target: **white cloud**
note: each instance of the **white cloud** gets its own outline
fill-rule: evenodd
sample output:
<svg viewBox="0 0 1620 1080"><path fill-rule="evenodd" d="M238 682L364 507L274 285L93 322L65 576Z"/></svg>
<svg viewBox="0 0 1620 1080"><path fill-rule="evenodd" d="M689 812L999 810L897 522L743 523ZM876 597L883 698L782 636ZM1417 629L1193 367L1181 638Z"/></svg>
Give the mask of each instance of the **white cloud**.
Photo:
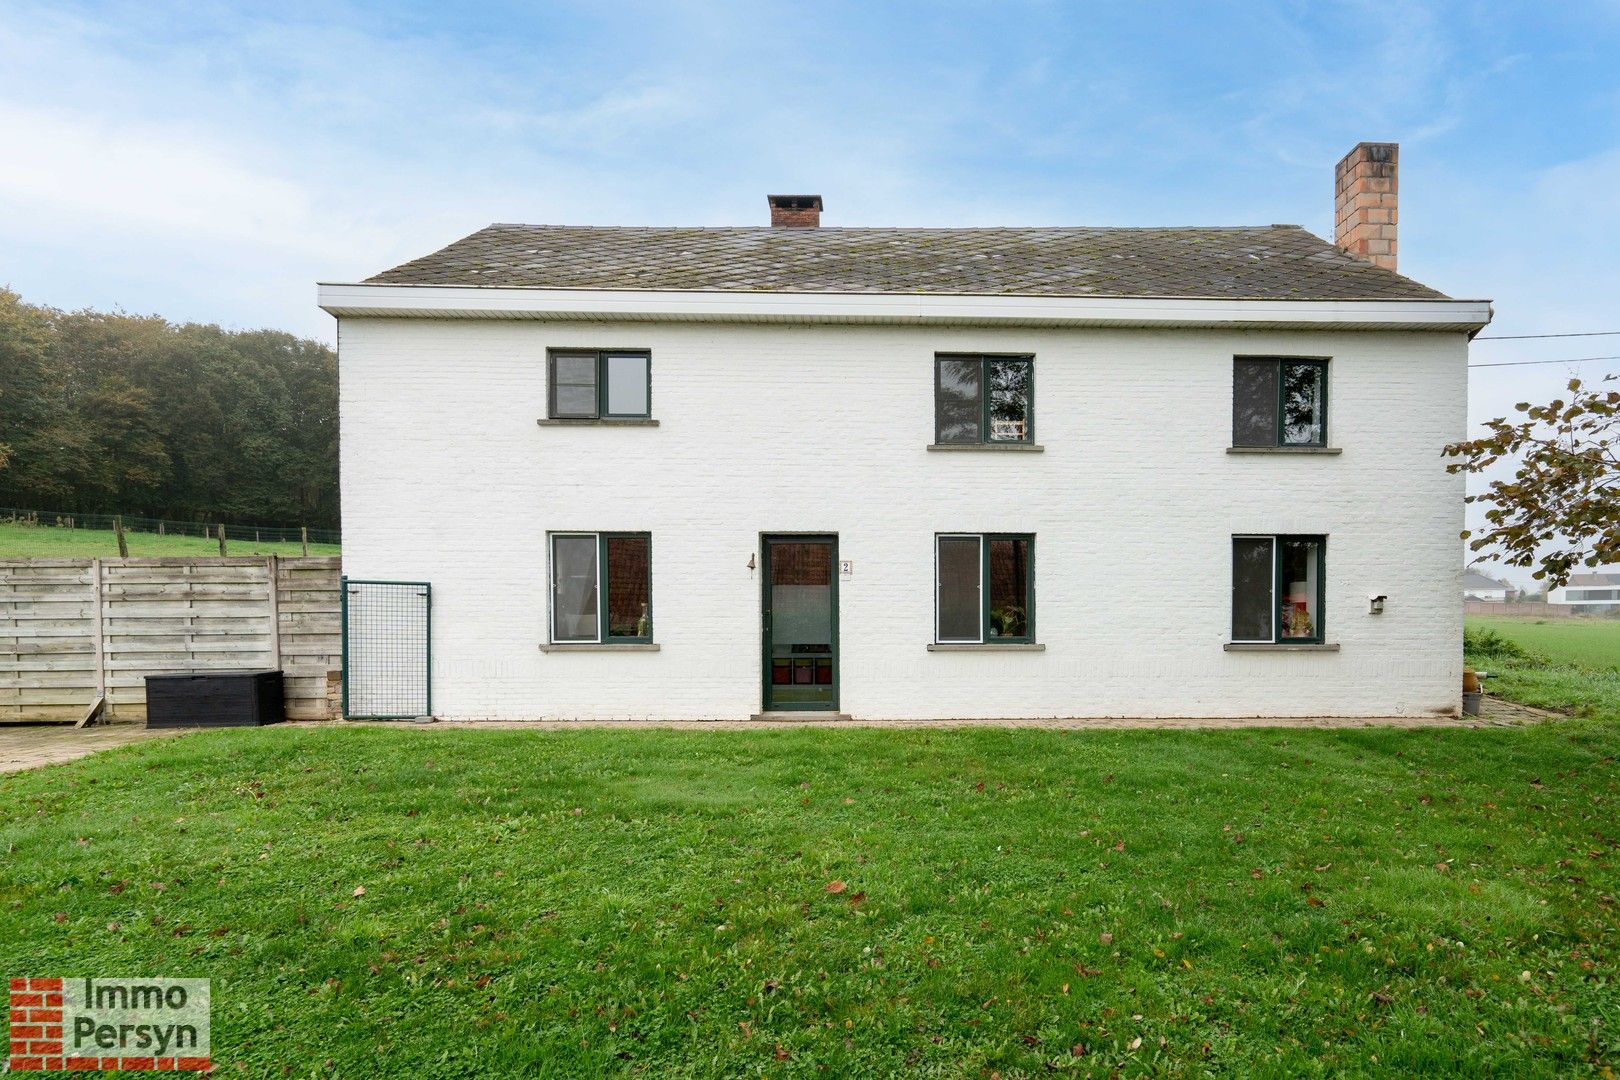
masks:
<svg viewBox="0 0 1620 1080"><path fill-rule="evenodd" d="M243 155L196 131L56 110L36 109L0 101L0 144L8 148L0 158L0 196L20 211L14 224L72 221L85 233L144 235L185 235L204 245L230 245L275 250L336 250L336 238L321 237L314 228L313 195L293 179L258 173L242 165Z"/></svg>

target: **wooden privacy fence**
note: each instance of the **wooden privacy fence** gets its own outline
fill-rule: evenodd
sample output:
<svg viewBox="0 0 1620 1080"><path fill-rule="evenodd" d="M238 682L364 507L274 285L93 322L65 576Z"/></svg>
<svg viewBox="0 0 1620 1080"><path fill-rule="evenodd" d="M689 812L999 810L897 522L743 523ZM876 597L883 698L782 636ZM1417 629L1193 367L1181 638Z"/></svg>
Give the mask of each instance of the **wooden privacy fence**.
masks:
<svg viewBox="0 0 1620 1080"><path fill-rule="evenodd" d="M204 670L281 668L285 673L287 716L298 720L328 717L328 675L341 669L341 561L338 557L284 558L274 556L98 559L0 559L0 721L79 720L102 693L110 716L122 720L145 718L145 675Z"/></svg>

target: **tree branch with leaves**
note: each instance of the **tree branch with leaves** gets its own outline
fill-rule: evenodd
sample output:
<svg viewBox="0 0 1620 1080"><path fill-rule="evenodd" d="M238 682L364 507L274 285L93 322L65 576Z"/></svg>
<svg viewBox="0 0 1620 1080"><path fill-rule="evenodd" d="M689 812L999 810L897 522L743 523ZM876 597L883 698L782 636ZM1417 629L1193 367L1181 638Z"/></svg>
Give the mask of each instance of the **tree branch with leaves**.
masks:
<svg viewBox="0 0 1620 1080"><path fill-rule="evenodd" d="M1482 473L1504 460L1516 459L1518 468L1512 480L1493 480L1483 494L1468 496L1466 501L1490 504L1484 516L1489 526L1475 537L1473 529L1461 533L1473 552L1495 547L1508 565L1536 568L1533 576L1554 588L1564 585L1577 567L1620 562L1620 390L1604 388L1620 376L1609 375L1595 388L1573 378L1568 384L1569 399L1558 398L1540 407L1521 402L1515 408L1524 418L1511 424L1504 416L1486 422L1486 436L1446 446L1444 456L1462 459L1446 465L1448 472Z"/></svg>

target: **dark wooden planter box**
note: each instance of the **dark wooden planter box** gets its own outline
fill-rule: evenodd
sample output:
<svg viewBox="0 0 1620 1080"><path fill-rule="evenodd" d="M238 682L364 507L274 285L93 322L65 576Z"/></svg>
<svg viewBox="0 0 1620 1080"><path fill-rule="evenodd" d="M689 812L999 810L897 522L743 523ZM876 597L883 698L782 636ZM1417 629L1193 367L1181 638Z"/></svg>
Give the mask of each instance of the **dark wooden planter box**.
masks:
<svg viewBox="0 0 1620 1080"><path fill-rule="evenodd" d="M282 672L278 670L252 670L248 671L214 671L146 676L147 728L259 726L284 720L284 693Z"/></svg>

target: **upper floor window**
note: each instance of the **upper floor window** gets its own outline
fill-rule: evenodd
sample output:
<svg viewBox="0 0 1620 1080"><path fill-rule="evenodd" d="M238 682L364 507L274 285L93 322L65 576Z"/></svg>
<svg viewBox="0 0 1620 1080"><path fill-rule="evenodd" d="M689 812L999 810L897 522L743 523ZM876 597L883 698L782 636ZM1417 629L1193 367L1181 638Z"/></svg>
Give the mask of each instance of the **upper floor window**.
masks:
<svg viewBox="0 0 1620 1080"><path fill-rule="evenodd" d="M642 351L587 350L552 350L549 354L549 393L548 414L551 419L643 419L650 416L650 353Z"/></svg>
<svg viewBox="0 0 1620 1080"><path fill-rule="evenodd" d="M1004 356L973 354L936 355L936 442L940 444L1029 444L1034 442L1033 409L1033 358L1029 356Z"/></svg>
<svg viewBox="0 0 1620 1080"><path fill-rule="evenodd" d="M1234 361L1233 394L1233 447L1325 447L1327 443L1327 359L1260 357L1237 357Z"/></svg>
<svg viewBox="0 0 1620 1080"><path fill-rule="evenodd" d="M1233 536L1232 618L1231 639L1233 643L1318 644L1323 642L1323 611L1325 591L1325 536Z"/></svg>
<svg viewBox="0 0 1620 1080"><path fill-rule="evenodd" d="M1033 536L1012 534L941 534L936 536L936 642L943 644L994 643L1029 643L1034 641Z"/></svg>
<svg viewBox="0 0 1620 1080"><path fill-rule="evenodd" d="M551 549L550 567L552 580L551 637L552 643L646 644L652 641L650 602L650 535L646 533L554 533L550 535Z"/></svg>

